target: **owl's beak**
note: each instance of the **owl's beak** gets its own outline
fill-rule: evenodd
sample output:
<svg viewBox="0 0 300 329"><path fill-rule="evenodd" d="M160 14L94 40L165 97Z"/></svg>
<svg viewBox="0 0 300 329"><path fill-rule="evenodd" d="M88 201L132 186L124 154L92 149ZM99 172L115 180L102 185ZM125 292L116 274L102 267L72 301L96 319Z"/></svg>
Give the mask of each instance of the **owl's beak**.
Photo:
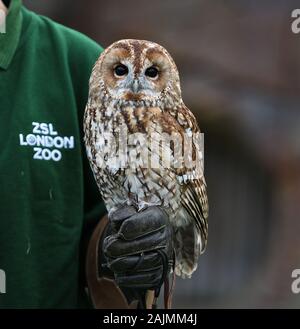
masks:
<svg viewBox="0 0 300 329"><path fill-rule="evenodd" d="M134 79L132 83L131 88L133 93L138 93L140 89L140 84L138 79Z"/></svg>

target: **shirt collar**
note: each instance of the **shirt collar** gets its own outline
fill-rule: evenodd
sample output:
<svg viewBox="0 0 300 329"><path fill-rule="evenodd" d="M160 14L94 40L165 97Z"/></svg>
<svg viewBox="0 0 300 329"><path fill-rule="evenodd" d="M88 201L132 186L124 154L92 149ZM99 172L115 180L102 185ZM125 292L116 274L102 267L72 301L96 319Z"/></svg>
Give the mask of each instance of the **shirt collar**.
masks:
<svg viewBox="0 0 300 329"><path fill-rule="evenodd" d="M22 0L11 0L8 10L8 13L6 17L6 33L0 33L0 68L4 69L8 68L16 51L19 42L22 26L22 11L21 13Z"/></svg>

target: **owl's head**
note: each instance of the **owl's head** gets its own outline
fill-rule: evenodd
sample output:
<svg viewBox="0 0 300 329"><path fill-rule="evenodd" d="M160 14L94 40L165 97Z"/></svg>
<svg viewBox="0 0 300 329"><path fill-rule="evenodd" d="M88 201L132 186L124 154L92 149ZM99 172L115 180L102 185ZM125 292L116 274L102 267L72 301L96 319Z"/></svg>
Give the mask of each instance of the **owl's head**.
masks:
<svg viewBox="0 0 300 329"><path fill-rule="evenodd" d="M154 102L162 99L167 96L178 100L181 98L181 94L178 70L170 54L161 46L152 42L141 40L128 39L118 41L109 46L101 55L94 68L91 81L95 88L95 81L102 90L105 90L105 95L115 100L122 101L145 101Z"/></svg>

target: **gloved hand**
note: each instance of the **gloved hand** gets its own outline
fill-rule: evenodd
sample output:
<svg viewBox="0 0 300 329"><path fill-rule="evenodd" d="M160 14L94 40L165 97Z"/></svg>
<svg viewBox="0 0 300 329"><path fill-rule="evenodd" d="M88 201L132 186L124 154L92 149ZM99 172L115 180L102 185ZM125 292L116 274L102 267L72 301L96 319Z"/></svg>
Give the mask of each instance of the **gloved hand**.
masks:
<svg viewBox="0 0 300 329"><path fill-rule="evenodd" d="M110 217L110 230L107 231L107 235L103 243L103 248L107 263L108 268L114 272L115 280L120 287L129 288L156 289L160 287L173 265L173 254L172 231L171 227L168 221L168 216L165 211L156 206L152 206L141 212L137 212L133 206L124 206L113 213Z"/></svg>

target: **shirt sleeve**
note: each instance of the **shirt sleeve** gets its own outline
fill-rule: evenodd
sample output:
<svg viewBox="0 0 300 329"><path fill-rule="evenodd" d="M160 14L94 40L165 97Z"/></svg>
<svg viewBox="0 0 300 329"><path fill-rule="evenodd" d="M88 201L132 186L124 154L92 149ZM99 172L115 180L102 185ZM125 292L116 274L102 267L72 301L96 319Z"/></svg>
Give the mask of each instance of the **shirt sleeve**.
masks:
<svg viewBox="0 0 300 329"><path fill-rule="evenodd" d="M70 73L71 71L78 112L78 120L81 139L82 158L84 189L84 214L82 231L82 235L79 253L79 292L81 296L79 300L83 301L84 287L86 286L85 267L86 254L89 240L96 226L106 213L106 209L95 180L86 155L85 147L83 137L83 116L88 97L89 81L90 76L93 66L103 50L103 48L93 41L86 37L78 33L77 33L75 38L70 38L71 41L68 47L69 51ZM80 307L91 306L87 304L85 305L80 305Z"/></svg>
<svg viewBox="0 0 300 329"><path fill-rule="evenodd" d="M70 49L69 54L71 66L71 71L78 111L78 119L81 139L82 159L84 177L84 225L94 227L97 223L106 213L106 209L101 197L87 158L83 138L83 116L88 97L89 79L93 66L103 50L103 48L93 41L85 36L78 33L76 40L73 40L69 48Z"/></svg>

